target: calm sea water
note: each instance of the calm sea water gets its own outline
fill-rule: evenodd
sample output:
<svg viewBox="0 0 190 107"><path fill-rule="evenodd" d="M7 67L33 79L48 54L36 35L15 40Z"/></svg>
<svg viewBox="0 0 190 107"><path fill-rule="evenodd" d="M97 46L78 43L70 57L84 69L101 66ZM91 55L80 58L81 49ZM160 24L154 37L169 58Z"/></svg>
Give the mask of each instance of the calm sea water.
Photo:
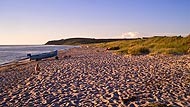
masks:
<svg viewBox="0 0 190 107"><path fill-rule="evenodd" d="M62 46L54 45L0 45L0 65L6 63L14 61L28 57L26 55L30 53L30 54L34 55L32 54L37 54L41 53L48 52L56 50L63 50L75 47L73 46L68 46L60 45Z"/></svg>

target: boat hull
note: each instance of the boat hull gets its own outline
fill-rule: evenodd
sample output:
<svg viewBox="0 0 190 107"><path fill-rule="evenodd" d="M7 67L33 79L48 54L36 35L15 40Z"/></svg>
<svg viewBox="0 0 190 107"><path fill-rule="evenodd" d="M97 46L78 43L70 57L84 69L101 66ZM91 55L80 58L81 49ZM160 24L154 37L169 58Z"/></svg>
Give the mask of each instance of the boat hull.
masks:
<svg viewBox="0 0 190 107"><path fill-rule="evenodd" d="M57 58L58 54L58 52L56 49L56 51L45 53L34 55L29 54L26 56L28 56L30 60L39 60L52 57L56 57L57 60L58 56Z"/></svg>

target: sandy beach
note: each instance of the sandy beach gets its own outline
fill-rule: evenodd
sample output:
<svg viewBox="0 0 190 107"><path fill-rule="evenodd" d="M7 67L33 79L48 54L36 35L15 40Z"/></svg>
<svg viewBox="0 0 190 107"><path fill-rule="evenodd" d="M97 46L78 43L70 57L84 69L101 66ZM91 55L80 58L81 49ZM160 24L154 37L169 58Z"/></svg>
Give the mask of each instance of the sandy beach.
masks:
<svg viewBox="0 0 190 107"><path fill-rule="evenodd" d="M170 105L176 107L190 107L190 55L174 56L169 56L159 55L151 56L147 55L133 56L125 56L117 54L114 54L110 51L106 51L105 49L88 47L82 47L80 48L74 48L64 51L59 51L59 61L52 58L39 61L34 61L14 66L8 66L0 69L0 106L6 107L7 106L58 106L64 107L69 106L96 107L100 106L107 107L131 107L146 106L152 103L163 104L168 106ZM39 70L35 70L37 63L39 66Z"/></svg>

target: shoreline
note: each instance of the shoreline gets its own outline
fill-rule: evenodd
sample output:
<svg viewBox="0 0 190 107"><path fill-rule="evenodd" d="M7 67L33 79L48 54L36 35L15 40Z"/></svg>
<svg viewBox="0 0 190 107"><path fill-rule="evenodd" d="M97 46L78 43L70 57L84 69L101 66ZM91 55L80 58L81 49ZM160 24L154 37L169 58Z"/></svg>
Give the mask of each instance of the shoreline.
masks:
<svg viewBox="0 0 190 107"><path fill-rule="evenodd" d="M116 106L145 106L149 104L154 103L176 106L190 106L190 81L188 84L190 65L190 59L189 55L179 56L126 56L115 54L109 51L105 51L104 49L100 48L82 46L79 48L73 48L63 51L59 51L59 60L54 60L54 58L50 58L38 61L33 61L14 66L9 69L0 69L0 99L1 97L0 106L44 106L42 105L51 106ZM38 63L40 70L35 71L35 68Z"/></svg>
<svg viewBox="0 0 190 107"><path fill-rule="evenodd" d="M181 57L186 56L190 58L190 55L188 54L181 54L177 55L169 54L153 54L141 55L137 55L123 54L115 53L111 50L107 50L103 48L96 47L87 45L82 45L78 46L72 45L64 45L67 46L75 46L72 48L68 48L70 49L77 48L95 48L100 49L104 51L108 51L112 53L112 54L121 55L125 57L126 56L152 56L150 57L159 56L172 56L170 57L175 56L180 56ZM30 59L28 58L22 58L24 59L19 59L4 63L0 64L0 70L1 68L1 67L5 67L13 65L22 64L24 62L32 62L28 60ZM59 53L63 51L67 51L68 49L63 49L65 50L59 50L58 49ZM30 46L34 46L32 45L27 45ZM10 45L6 45L4 46L8 46ZM23 45L19 45L17 46L21 46ZM50 45L48 46L52 46L54 45ZM17 45L12 45L15 46ZM58 46L60 45L55 45Z"/></svg>
<svg viewBox="0 0 190 107"><path fill-rule="evenodd" d="M61 46L55 45L4 45L0 47L1 54L0 57L1 58L0 63L0 67L3 66L11 64L9 63L14 63L19 62L23 60L27 59L27 54L32 54L32 55L44 53L53 51L58 50L65 50L71 48L77 47L78 46L73 46L59 45Z"/></svg>

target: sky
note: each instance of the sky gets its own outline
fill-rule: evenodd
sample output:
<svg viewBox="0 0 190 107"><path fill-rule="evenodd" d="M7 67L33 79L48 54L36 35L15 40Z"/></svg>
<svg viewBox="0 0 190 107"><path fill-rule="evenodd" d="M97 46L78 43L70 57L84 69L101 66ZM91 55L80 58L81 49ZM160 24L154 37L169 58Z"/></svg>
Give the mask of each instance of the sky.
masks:
<svg viewBox="0 0 190 107"><path fill-rule="evenodd" d="M0 0L0 45L30 44L44 44L49 40L53 40L71 38L75 37L96 38L130 38L137 37L156 36L154 35L163 36L181 35L184 36L190 34L190 0Z"/></svg>

